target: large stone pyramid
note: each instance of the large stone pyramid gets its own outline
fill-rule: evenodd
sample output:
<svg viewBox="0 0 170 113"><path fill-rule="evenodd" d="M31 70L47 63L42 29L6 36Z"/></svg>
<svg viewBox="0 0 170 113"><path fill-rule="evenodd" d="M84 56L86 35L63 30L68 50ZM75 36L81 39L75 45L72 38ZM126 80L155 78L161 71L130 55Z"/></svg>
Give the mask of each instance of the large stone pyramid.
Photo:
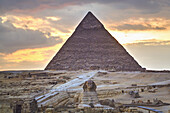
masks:
<svg viewBox="0 0 170 113"><path fill-rule="evenodd" d="M125 71L142 71L143 69L135 60L113 36L106 30L101 22L90 12L88 12L88 13L80 23L74 32L71 36L62 47L59 51L53 58L50 62L45 69L46 70L81 70L81 69L85 70L98 69L106 70Z"/></svg>

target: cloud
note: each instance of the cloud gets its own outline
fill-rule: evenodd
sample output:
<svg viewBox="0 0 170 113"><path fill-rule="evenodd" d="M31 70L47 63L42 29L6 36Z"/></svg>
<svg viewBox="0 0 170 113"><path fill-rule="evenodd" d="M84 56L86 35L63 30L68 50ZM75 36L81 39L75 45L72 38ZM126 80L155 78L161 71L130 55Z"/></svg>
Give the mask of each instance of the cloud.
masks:
<svg viewBox="0 0 170 113"><path fill-rule="evenodd" d="M163 38L167 37L169 35L157 35L147 35L143 32L154 32L161 31L161 34L164 34L165 30L167 33L169 29L170 17L169 13L170 7L170 0L0 0L0 18L2 18L0 25L0 60L4 59L0 64L3 69L11 69L15 67L22 68L22 67L29 68L44 67L47 62L53 56L55 52L51 49L43 51L39 48L51 47L62 42L62 38L64 40L69 37L72 32L74 28L86 13L90 10L106 25L111 29L128 30L133 30L133 31L128 34L127 35L127 31L117 31L126 34L119 37L123 37L122 40L127 40L124 42L129 42L128 40L135 39L143 39L154 38L159 36ZM141 46L143 46L143 54L146 47L151 47L153 51L158 51L154 48L159 47L169 47L169 42L152 41L148 42L144 42L136 43L138 49L134 50L140 51ZM128 45L133 51L134 44L132 46ZM143 30L140 33L135 31L136 30ZM133 36L130 34L132 32ZM48 55L45 53L49 53ZM142 56L142 52L140 55ZM31 56L34 55L35 57ZM35 67L32 66L35 65Z"/></svg>
<svg viewBox="0 0 170 113"><path fill-rule="evenodd" d="M53 38L55 37L46 38L43 33L36 30L35 31L31 30L26 30L18 28L16 28L12 25L10 23L6 22L7 23L0 23L0 52L3 53L11 53L17 50L21 49L32 48L45 47L54 45L58 43L62 43L62 39L58 37Z"/></svg>
<svg viewBox="0 0 170 113"><path fill-rule="evenodd" d="M13 1L9 0L0 0L0 11L1 11L0 13L5 13L9 11L15 11L17 12L28 11L26 10L30 11L32 10L36 12L44 9L53 8L57 8L59 9L67 6L79 4L81 2L74 2L77 0L61 0L63 1L59 0L61 1L57 0L50 0L46 1L42 0L28 0L30 1L26 0L11 0Z"/></svg>
<svg viewBox="0 0 170 113"><path fill-rule="evenodd" d="M118 8L119 9L136 9L140 11L138 12L145 13L153 13L151 14L155 13L160 12L161 9L165 7L169 7L170 3L169 0L132 0L95 0L91 1L93 0L50 0L46 1L42 0L5 0L0 0L0 8L1 14L5 13L9 11L16 11L20 12L30 10L28 11L34 10L34 12L36 11L40 11L44 9L48 9L52 8L59 9L64 8L69 6L73 6L90 4L94 3L95 4L110 4L113 6Z"/></svg>
<svg viewBox="0 0 170 113"><path fill-rule="evenodd" d="M163 30L167 29L164 27L160 27L158 26L154 27L150 25L149 24L145 26L146 25L136 24L138 25L126 24L122 24L124 25L116 26L117 31L118 30Z"/></svg>
<svg viewBox="0 0 170 113"><path fill-rule="evenodd" d="M135 57L135 58L142 66L147 68L148 69L166 70L169 70L170 68L170 59L169 61L170 55L170 40L164 40L166 41L160 40L150 39L152 40L145 40L134 43L124 44L124 46L129 53L133 56Z"/></svg>
<svg viewBox="0 0 170 113"><path fill-rule="evenodd" d="M60 25L58 22L61 18L59 17L52 17L38 18L38 17L19 15L21 16L13 15L8 15L4 16L1 16L2 22L2 23L6 22L10 23L16 28L18 28L28 30L34 30L34 31L36 30L42 32L47 38L51 36L56 37L62 37L62 38L67 36L68 37L70 35L68 30L68 26L67 28ZM50 19L54 19L52 20ZM55 22L54 20L55 19ZM66 33L63 33L64 32Z"/></svg>
<svg viewBox="0 0 170 113"><path fill-rule="evenodd" d="M53 55L56 51L56 49L58 50L61 46L63 44L57 44L57 45L49 47L36 48L32 49L21 49L9 54L3 55L3 59L7 61L8 62L12 62L16 63L28 61L26 62L39 62L49 60Z"/></svg>
<svg viewBox="0 0 170 113"><path fill-rule="evenodd" d="M123 44L128 46L135 45L148 46L168 46L166 45L170 46L170 40L161 40L153 39L150 39L146 40L137 40L133 43L131 43Z"/></svg>
<svg viewBox="0 0 170 113"><path fill-rule="evenodd" d="M53 21L57 21L61 19L62 18L54 17L45 17L48 19Z"/></svg>
<svg viewBox="0 0 170 113"><path fill-rule="evenodd" d="M12 53L0 53L0 61L1 67L0 65L0 70L7 70L30 69L44 69L47 64L52 58L60 48L61 48L62 44L56 44L56 45L48 47L37 48L31 49L24 49L18 50Z"/></svg>
<svg viewBox="0 0 170 113"><path fill-rule="evenodd" d="M169 21L170 23L170 19L160 18L156 17L158 18L142 18L132 17L134 18L129 18L118 22L112 23L113 24L108 26L110 26L109 28L114 30L116 29L121 31L126 30L126 31L129 30L138 31L136 30L141 31L147 30L145 31L152 30L166 30L170 29L168 27L170 26Z"/></svg>
<svg viewBox="0 0 170 113"><path fill-rule="evenodd" d="M161 15L160 17L166 17L170 18L170 16L168 16L169 12L166 12L170 9L169 5L170 6L169 0L161 0L163 1L157 0L103 0L92 0L94 1L88 0L50 0L46 1L42 0L11 0L13 1L7 0L0 0L0 12L2 8L6 12L2 14L3 16L10 15L15 15L15 16L20 18L26 17L29 19L28 15L34 17L34 21L30 21L28 25L25 24L27 24L26 19L22 22L14 23L17 25L22 25L22 28L26 27L32 23L36 25L37 26L45 26L41 24L35 24L35 22L38 22L37 19L40 18L47 21L43 21L45 25L49 25L45 22L50 22L51 26L53 26L53 33L54 35L54 31L60 31L64 33L70 33L70 29L72 30L87 12L87 11L92 10L99 18L100 19L109 24L114 22L133 17L142 17L144 18L157 17ZM50 21L50 19L45 18L48 17L56 17L61 19L58 21ZM165 26L160 26L158 25L156 29L163 29L160 27L164 27ZM14 19L14 16L9 18ZM22 15L23 17L20 16ZM47 34L49 33L48 31ZM56 37L56 32L55 35Z"/></svg>

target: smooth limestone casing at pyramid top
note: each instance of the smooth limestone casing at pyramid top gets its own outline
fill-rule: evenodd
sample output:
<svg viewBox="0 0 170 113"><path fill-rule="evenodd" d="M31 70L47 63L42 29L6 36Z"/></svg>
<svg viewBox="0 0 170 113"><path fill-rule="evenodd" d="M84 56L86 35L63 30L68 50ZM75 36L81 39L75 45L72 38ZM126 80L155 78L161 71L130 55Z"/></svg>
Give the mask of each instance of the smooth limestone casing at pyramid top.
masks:
<svg viewBox="0 0 170 113"><path fill-rule="evenodd" d="M88 12L88 13L80 23L74 32L71 36L62 47L59 51L53 58L50 62L45 69L46 70L79 70L84 69L82 70L99 69L105 70L126 71L142 71L144 70L135 60L113 36L106 30L101 22L90 12Z"/></svg>

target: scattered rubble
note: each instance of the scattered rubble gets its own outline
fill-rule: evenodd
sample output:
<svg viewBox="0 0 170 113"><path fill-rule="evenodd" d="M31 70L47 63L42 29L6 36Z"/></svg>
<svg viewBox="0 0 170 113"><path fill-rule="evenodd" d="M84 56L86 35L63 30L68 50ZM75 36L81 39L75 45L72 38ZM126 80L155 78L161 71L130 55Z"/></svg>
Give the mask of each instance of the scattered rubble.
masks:
<svg viewBox="0 0 170 113"><path fill-rule="evenodd" d="M134 73L128 73L128 79L125 81L129 84L121 85L125 83L123 77L126 77L126 73L122 72L116 73L118 72L106 72L102 71L86 72L62 72L62 74L56 74L52 72L45 72L49 76L38 77L28 76L26 75L36 72L32 72L13 74L19 77L13 77L9 79L8 77L4 78L5 74L2 74L0 82L0 101L3 103L0 103L1 109L0 107L2 113L11 113L17 109L29 111L31 109L37 110L39 112L43 111L50 112L54 111L56 112L63 111L67 112L69 111L73 113L76 112L87 112L91 111L96 112L96 111L101 112L126 112L133 111L138 112L141 110L138 108L136 106L142 106L154 107L169 106L168 101L169 103L168 97L167 100L160 96L163 88L167 88L170 87L166 84L165 86L151 86L150 83L157 83L153 82L145 84L141 84L138 82L134 82L134 78L137 79L139 78L136 76L144 76L144 73ZM83 85L85 81L89 80L89 78L93 80L97 86L96 94L98 98L98 102L103 106L106 106L115 109L103 109L102 107L98 108L95 108L95 104L89 103L90 108L79 109L78 106L81 102L82 95L81 94ZM131 91L136 91L140 94L140 98L135 98L128 93ZM152 97L158 97L160 101L151 101L149 96L146 95L156 95ZM29 105L23 103L25 100L25 103L31 103L35 99L37 106L33 104L35 108L29 106ZM132 79L133 83L131 82L128 83L129 77ZM151 93L150 90L155 90L155 93ZM168 74L164 77L166 78L169 77ZM95 97L95 94L90 97ZM157 73L154 75L158 77ZM116 78L118 76L120 80ZM129 106L135 106L134 108ZM59 71L55 73L60 73ZM161 77L165 75L160 75ZM13 103L11 108L11 103ZM97 76L101 74L101 76ZM129 76L134 75L131 77ZM12 76L12 74L9 75Z"/></svg>

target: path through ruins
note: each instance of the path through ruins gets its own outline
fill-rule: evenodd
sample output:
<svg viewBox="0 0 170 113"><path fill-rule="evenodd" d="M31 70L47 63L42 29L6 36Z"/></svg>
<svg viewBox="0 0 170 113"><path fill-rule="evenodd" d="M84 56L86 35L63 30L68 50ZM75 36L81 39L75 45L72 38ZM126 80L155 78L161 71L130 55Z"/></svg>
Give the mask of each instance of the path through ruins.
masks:
<svg viewBox="0 0 170 113"><path fill-rule="evenodd" d="M99 72L100 71L90 71L92 72L84 73L83 74L76 76L78 77L74 79L69 81L69 82L63 84L55 88L53 88L47 93L42 95L35 98L37 100L38 104L38 106L39 106L43 105L49 101L47 100L55 96L56 95L58 95L60 91L66 91L70 90L68 88L74 87L78 86L82 84L86 81L93 77L93 76Z"/></svg>

